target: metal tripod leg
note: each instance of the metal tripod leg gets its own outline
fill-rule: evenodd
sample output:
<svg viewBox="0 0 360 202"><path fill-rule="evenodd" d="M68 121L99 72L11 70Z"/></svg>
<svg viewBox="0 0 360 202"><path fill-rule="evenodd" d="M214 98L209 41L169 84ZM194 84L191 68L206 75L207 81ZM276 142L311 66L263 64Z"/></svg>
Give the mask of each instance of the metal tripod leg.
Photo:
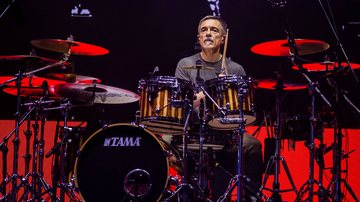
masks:
<svg viewBox="0 0 360 202"><path fill-rule="evenodd" d="M290 173L289 169L285 160L282 156L271 156L269 161L268 162L266 167L264 179L262 185L259 191L266 190L273 192L273 194L270 200L275 201L281 201L280 193L282 192L286 192L293 191L297 194L298 194L298 190L296 188L293 180ZM273 185L273 189L267 188L265 186L267 181L270 174L269 174L272 168L275 168L274 165L274 164L279 161L281 161L289 181L292 187L292 189L288 189L280 190L279 187L280 187L278 183L274 182ZM279 172L277 171L275 170L275 172ZM280 169L281 168L276 168L278 169Z"/></svg>

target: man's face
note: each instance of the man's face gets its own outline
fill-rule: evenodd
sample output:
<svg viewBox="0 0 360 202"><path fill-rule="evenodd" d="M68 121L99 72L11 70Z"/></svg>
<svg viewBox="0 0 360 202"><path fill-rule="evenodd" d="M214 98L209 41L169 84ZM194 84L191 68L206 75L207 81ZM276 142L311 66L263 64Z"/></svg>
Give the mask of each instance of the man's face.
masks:
<svg viewBox="0 0 360 202"><path fill-rule="evenodd" d="M200 25L198 37L199 43L203 49L218 49L224 41L224 39L222 27L219 21L217 20L212 19L208 19L208 20L203 21Z"/></svg>

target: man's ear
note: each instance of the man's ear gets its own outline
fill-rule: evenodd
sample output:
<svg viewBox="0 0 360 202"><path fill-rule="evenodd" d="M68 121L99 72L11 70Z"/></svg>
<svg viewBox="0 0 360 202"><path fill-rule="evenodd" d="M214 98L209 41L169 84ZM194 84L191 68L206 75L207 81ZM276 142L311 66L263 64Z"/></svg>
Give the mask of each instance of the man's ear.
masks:
<svg viewBox="0 0 360 202"><path fill-rule="evenodd" d="M227 36L225 35L223 35L221 39L221 43L224 44Z"/></svg>

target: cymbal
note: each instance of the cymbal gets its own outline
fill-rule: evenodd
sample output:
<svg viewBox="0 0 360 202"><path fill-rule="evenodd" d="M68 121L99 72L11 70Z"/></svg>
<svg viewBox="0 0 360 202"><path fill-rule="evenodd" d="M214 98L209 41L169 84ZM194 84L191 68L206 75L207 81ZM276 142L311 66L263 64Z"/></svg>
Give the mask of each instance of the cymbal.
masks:
<svg viewBox="0 0 360 202"><path fill-rule="evenodd" d="M271 90L275 90L276 88L277 81L272 79L259 79L261 80L256 80L254 83L256 88L267 89ZM283 90L289 91L296 90L301 90L307 88L307 85L300 83L291 82L287 81L283 81Z"/></svg>
<svg viewBox="0 0 360 202"><path fill-rule="evenodd" d="M303 68L309 71L310 72L316 72L331 71L335 70L339 68L340 68L338 63L329 61L323 61L325 62L313 63L303 64ZM350 63L352 69L358 69L360 68L360 64L354 63ZM346 67L349 65L345 62L343 62L339 65L342 67ZM296 66L291 67L295 70L298 70L298 67Z"/></svg>
<svg viewBox="0 0 360 202"><path fill-rule="evenodd" d="M31 77L27 77L22 79L21 82L20 95L23 96L40 97L44 95L44 89L42 86L44 81L46 81L48 86L49 97L53 97L53 98L57 97L54 91L54 85L65 83L64 81L60 81L42 78L40 77L33 76ZM13 95L17 95L17 88L14 80L13 82L8 83L3 89L4 92ZM0 82L1 84L8 80L14 78L10 76L2 76L4 77L0 77Z"/></svg>
<svg viewBox="0 0 360 202"><path fill-rule="evenodd" d="M70 48L71 48L71 52L70 53L74 55L84 55L91 56L104 55L109 53L109 50L99 46L81 42L67 40L57 39L36 39L38 40L33 40L32 39L31 44L35 47L50 51L62 53L67 53L69 49Z"/></svg>
<svg viewBox="0 0 360 202"><path fill-rule="evenodd" d="M115 87L99 84L60 84L55 86L55 93L64 97L72 99L76 101L91 103L106 104L122 104L134 102L138 101L140 97L137 94L127 90Z"/></svg>
<svg viewBox="0 0 360 202"><path fill-rule="evenodd" d="M88 76L81 75L70 73L50 73L43 76L46 78L48 78L57 80L64 81L68 83L82 83L86 84L101 83L101 80L97 78Z"/></svg>
<svg viewBox="0 0 360 202"><path fill-rule="evenodd" d="M28 87L22 87L20 90L20 95L23 97L28 97L39 98L43 96L45 92L44 89L38 86L36 87L32 87L26 86ZM13 86L9 86L4 88L3 87L3 91L8 94L17 96L17 88ZM48 97L53 98L51 99L62 98L54 93L54 86L49 86L48 91Z"/></svg>
<svg viewBox="0 0 360 202"><path fill-rule="evenodd" d="M49 79L44 78L35 76L30 76L32 77L27 77L22 79L21 82L21 88L26 87L41 87L44 81L46 81L48 86L51 86L59 84L63 84L66 82L57 80ZM4 76L0 77L0 84L1 84L13 78L12 76ZM13 81L9 83L8 82L7 86L12 87L16 87L16 85L15 81Z"/></svg>
<svg viewBox="0 0 360 202"><path fill-rule="evenodd" d="M37 56L29 55L8 55L4 56L0 56L0 69L3 74L7 75L11 74L12 75L19 72L20 71L30 71L36 69L59 62L58 60L51 59ZM64 62L66 63L53 68L65 70L67 69L71 69L72 64L68 62ZM50 69L46 70L44 71L50 71L48 70Z"/></svg>
<svg viewBox="0 0 360 202"><path fill-rule="evenodd" d="M197 66L184 66L180 68L182 68L182 69L197 70ZM199 65L201 71L202 70L214 70L214 68L212 67L201 66L201 68Z"/></svg>
<svg viewBox="0 0 360 202"><path fill-rule="evenodd" d="M289 56L290 54L290 46L287 39L283 39L285 40L277 40L273 41L265 42L255 45L251 48L252 53L268 56ZM327 43L319 40L303 39L295 39L295 43L297 47L299 56L300 55L307 55L312 54L319 53L328 49L331 46Z"/></svg>

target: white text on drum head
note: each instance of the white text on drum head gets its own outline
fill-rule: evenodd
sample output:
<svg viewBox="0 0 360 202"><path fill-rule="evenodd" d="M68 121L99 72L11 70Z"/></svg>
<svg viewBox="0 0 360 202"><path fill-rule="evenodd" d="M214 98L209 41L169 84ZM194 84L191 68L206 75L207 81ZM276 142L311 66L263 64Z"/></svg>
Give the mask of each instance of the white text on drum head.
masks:
<svg viewBox="0 0 360 202"><path fill-rule="evenodd" d="M129 147L140 146L140 143L141 137L112 137L110 138L106 138L104 141L104 146L107 147Z"/></svg>

